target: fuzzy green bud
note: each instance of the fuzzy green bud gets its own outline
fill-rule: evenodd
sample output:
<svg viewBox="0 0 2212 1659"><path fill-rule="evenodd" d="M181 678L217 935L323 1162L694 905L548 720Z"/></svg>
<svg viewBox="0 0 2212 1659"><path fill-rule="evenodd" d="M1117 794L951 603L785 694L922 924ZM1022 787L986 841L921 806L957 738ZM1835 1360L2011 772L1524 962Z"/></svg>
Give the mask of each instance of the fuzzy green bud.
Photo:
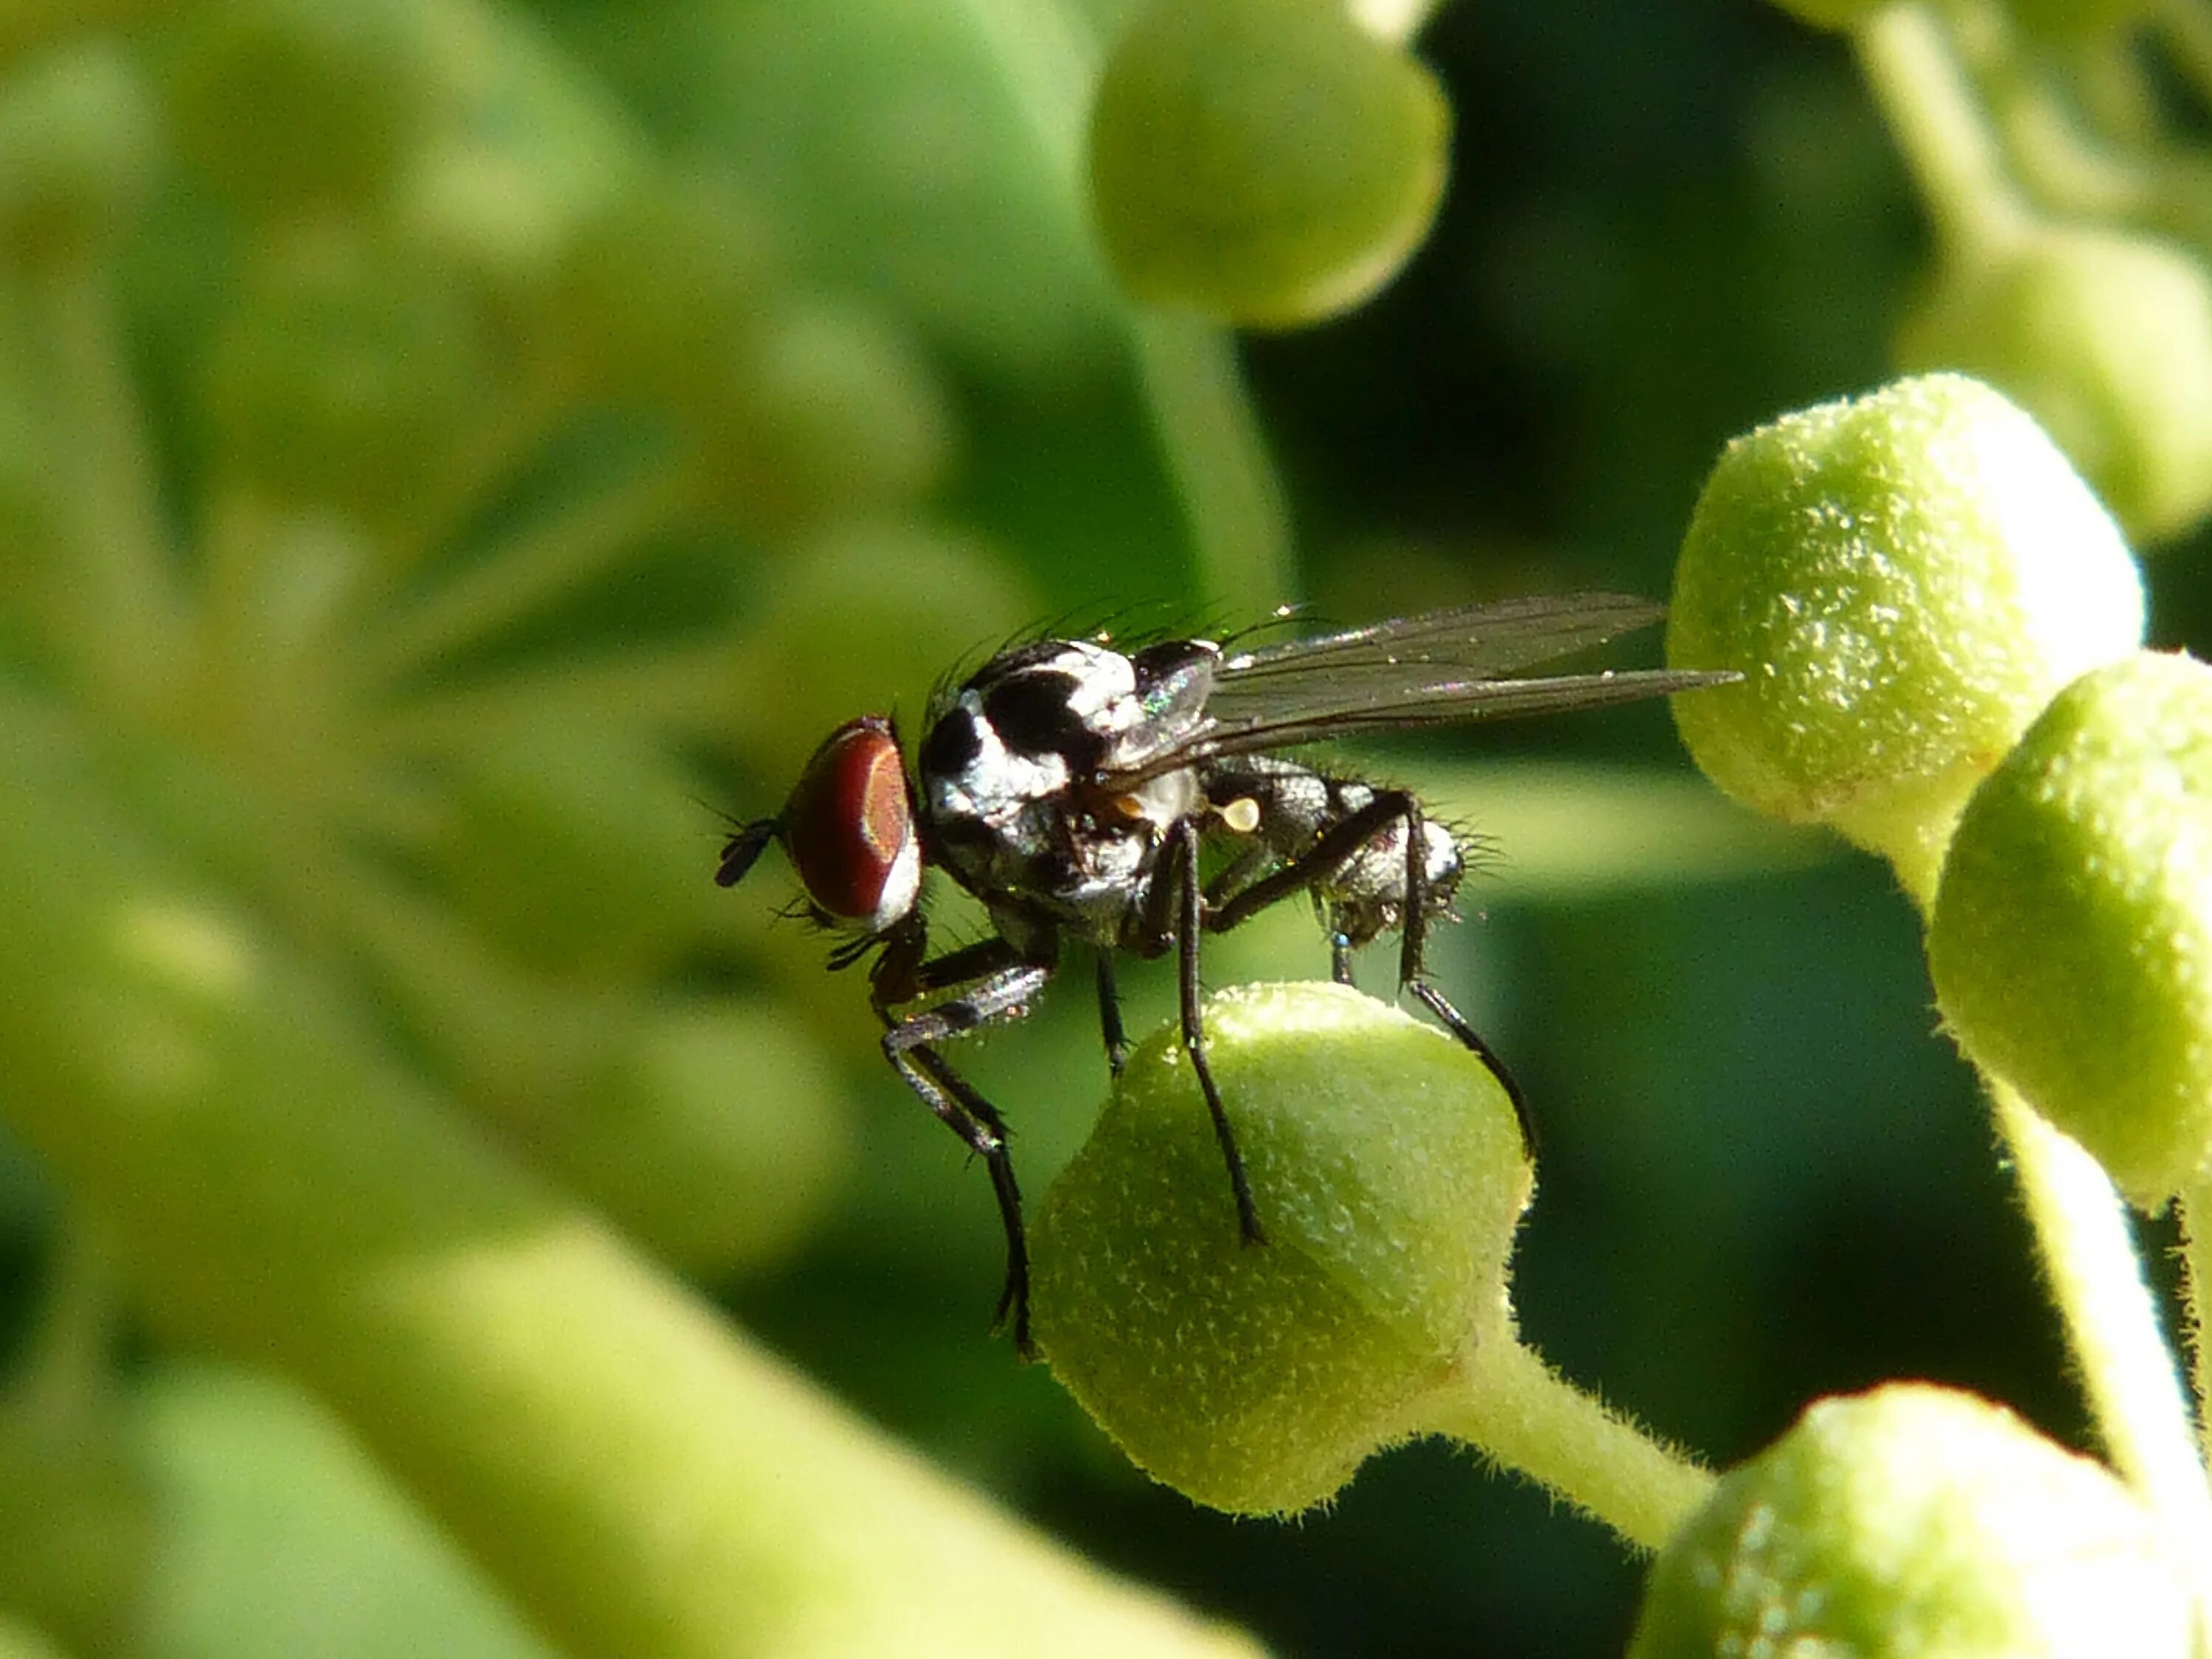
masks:
<svg viewBox="0 0 2212 1659"><path fill-rule="evenodd" d="M1900 326L1894 355L1905 369L1951 368L1978 375L2000 387L2039 419L2133 536L2153 541L2185 532L2212 509L2212 277L2198 258L2175 244L2136 234L2059 227L2039 229L1989 258L1947 267Z"/></svg>
<svg viewBox="0 0 2212 1659"><path fill-rule="evenodd" d="M545 331L597 388L704 406L727 396L726 362L769 301L781 302L787 287L781 254L757 211L731 191L699 179L647 177L588 215L575 227L561 254L544 300Z"/></svg>
<svg viewBox="0 0 2212 1659"><path fill-rule="evenodd" d="M1728 794L1784 821L1824 823L1893 860L1916 890L1929 886L1951 824L1968 794L2057 690L2081 672L2136 648L2144 624L2140 574L2114 524L2036 423L1998 393L1963 376L1936 374L1796 413L1731 442L1704 487L1682 548L1669 621L1668 659L1674 667L1741 670L1746 684L1675 700L1676 723L1700 767Z"/></svg>
<svg viewBox="0 0 2212 1659"><path fill-rule="evenodd" d="M1448 160L1449 108L1431 75L1401 51L1362 29L1341 0L1153 0L1115 44L1100 86L1091 128L1091 178L1097 220L1115 271L1137 297L1257 328L1297 326L1352 307L1382 286L1425 236L1441 196Z"/></svg>
<svg viewBox="0 0 2212 1659"><path fill-rule="evenodd" d="M835 1066L784 1010L718 1003L658 1009L635 1024L604 1085L568 1105L546 1131L550 1152L568 1180L677 1265L690 1272L719 1275L760 1265L790 1249L821 1215L854 1147L851 1114Z"/></svg>
<svg viewBox="0 0 2212 1659"><path fill-rule="evenodd" d="M1346 987L1301 982L1235 988L1206 1004L1208 1054L1249 1171L1266 1245L1245 1243L1206 1108L1176 1031L1160 1032L1139 1048L1089 1140L1048 1192L1032 1227L1036 1338L1061 1380L1138 1465L1196 1501L1237 1513L1294 1513L1328 1500L1371 1453L1413 1432L1424 1404L1449 1384L1477 1326L1504 1340L1505 1264L1532 1181L1510 1100L1483 1062L1442 1033Z"/></svg>
<svg viewBox="0 0 2212 1659"><path fill-rule="evenodd" d="M2154 1208L2212 1164L2212 668L2185 656L2142 653L2082 678L2057 699L1966 807L1946 865L1928 943L1939 1006L1968 1056L2014 1086L2100 1161L2133 1201Z"/></svg>
<svg viewBox="0 0 2212 1659"><path fill-rule="evenodd" d="M927 489L947 469L956 428L936 377L912 340L874 312L855 306L810 301L786 303L759 320L725 357L719 392L694 400L687 411L698 434L702 487L739 522L772 535L791 534L847 515L864 514L909 500Z"/></svg>
<svg viewBox="0 0 2212 1659"><path fill-rule="evenodd" d="M2186 1582L2146 1510L2107 1469L2057 1446L2002 1409L1970 1395L1921 1384L1895 1384L1814 1404L1780 1441L1727 1476L1708 1504L1669 1541L1652 1571L1630 1659L1711 1659L1721 1654L1882 1655L1882 1659L2180 1659L2192 1652L2193 1612Z"/></svg>

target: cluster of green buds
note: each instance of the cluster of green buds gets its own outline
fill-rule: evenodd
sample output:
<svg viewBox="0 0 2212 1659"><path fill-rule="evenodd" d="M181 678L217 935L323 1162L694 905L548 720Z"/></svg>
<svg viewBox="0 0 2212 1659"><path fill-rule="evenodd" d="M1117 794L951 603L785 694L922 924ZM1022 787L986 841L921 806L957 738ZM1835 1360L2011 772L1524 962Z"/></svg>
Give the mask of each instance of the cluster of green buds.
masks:
<svg viewBox="0 0 2212 1659"><path fill-rule="evenodd" d="M1998 0L1945 6L1910 0L1777 0L1807 21L1849 33L1875 100L1900 148L1935 230L1935 262L1895 332L1894 356L1901 370L1960 370L1994 384L2035 416L2072 459L2133 538L2153 544L2184 535L2212 508L2212 204L2202 142L2166 113L2157 75L2169 73L2200 100L2212 88L2212 20L2191 0Z"/></svg>
<svg viewBox="0 0 2212 1659"><path fill-rule="evenodd" d="M1911 1448L1937 1410L1965 1424L1978 1402L1919 1403L1903 1395L1817 1410L1668 1548L1646 1620L1645 1653L1685 1652L1756 1615L1781 1630L1840 1638L1885 1619L1905 1652L2105 1652L2130 1628L2130 1652L2192 1653L2212 1577L2212 1499L2195 1429L2204 1396L2200 1341L2196 1410L2182 1391L2118 1194L2153 1212L2179 1200L2198 1240L2212 1166L2212 1007L2205 971L2212 877L2212 669L2189 657L2143 651L2141 579L2113 523L2036 423L1981 383L1939 374L1786 417L1732 444L1699 498L1678 568L1668 653L1676 664L1740 667L1745 685L1677 708L1681 733L1708 775L1735 797L1778 817L1826 824L1887 859L1928 921L1927 956L1946 1026L1983 1073L2112 1468L2068 1468L2015 1424L1969 1429L1989 1455L1943 1462ZM2034 1570L2047 1550L2112 1569L2110 1583ZM2202 1332L2202 1252L2192 1257L2188 1323ZM2156 1595L2129 1585L2142 1573L2171 1584Z"/></svg>
<svg viewBox="0 0 2212 1659"><path fill-rule="evenodd" d="M1677 699L1676 720L1694 757L1723 791L1774 818L1826 825L1886 859L1929 920L1929 955L1946 1024L1985 1075L2112 1467L2070 1455L1986 1401L1907 1385L1816 1406L1778 1444L1719 1482L1571 1389L1517 1342L1506 1267L1530 1182L1508 1107L1480 1066L1442 1037L1334 987L1249 988L1216 999L1208 1026L1263 1212L1282 1220L1270 1249L1239 1249L1194 1089L1171 1042L1147 1048L1044 1206L1036 1228L1038 1336L1057 1370L1139 1463L1201 1500L1241 1512L1286 1512L1325 1501L1371 1451L1413 1434L1447 1434L1538 1479L1661 1555L1634 1651L1643 1659L1823 1644L1906 1655L2196 1654L2212 1587L2212 1501L2194 1425L2114 1188L2151 1211L2179 1198L2201 1241L2212 1152L2212 670L2187 657L2144 652L2141 575L2116 526L2052 441L2017 406L1977 380L1938 374L1790 416L1731 444L1707 483L1685 538L1669 622L1672 666L1739 672L1742 683ZM2192 1243L2191 1324L2212 1264Z"/></svg>

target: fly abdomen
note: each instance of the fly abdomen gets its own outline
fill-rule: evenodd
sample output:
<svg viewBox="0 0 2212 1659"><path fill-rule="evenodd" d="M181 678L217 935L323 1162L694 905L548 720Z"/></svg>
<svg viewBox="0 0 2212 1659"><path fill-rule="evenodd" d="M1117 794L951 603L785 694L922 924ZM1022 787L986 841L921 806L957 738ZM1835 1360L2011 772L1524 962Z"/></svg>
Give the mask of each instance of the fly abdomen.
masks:
<svg viewBox="0 0 2212 1659"><path fill-rule="evenodd" d="M1239 889L1264 881L1272 870L1290 867L1312 857L1331 833L1364 817L1378 819L1371 833L1349 845L1334 862L1302 884L1310 891L1329 930L1356 947L1404 927L1408 901L1408 835L1418 821L1423 850L1423 908L1425 918L1447 917L1466 864L1456 838L1447 827L1426 817L1411 795L1353 780L1330 777L1292 762L1256 756L1212 771L1206 781L1208 801L1218 819L1249 836L1266 856L1250 862L1252 882L1234 884Z"/></svg>

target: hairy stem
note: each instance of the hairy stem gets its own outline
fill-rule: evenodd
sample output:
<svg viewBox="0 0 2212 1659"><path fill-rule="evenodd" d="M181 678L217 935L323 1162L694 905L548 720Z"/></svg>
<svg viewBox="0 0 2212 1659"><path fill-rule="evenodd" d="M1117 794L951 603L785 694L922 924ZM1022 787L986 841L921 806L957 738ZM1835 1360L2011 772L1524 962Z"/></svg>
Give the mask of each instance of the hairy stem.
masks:
<svg viewBox="0 0 2212 1659"><path fill-rule="evenodd" d="M2193 1564L2200 1603L2212 1613L2212 1493L2197 1450L2193 1421L2123 1203L2102 1167L2075 1142L2045 1121L2008 1085L1987 1078L1997 1123L2008 1147L2048 1285L2061 1314L2099 1431L2117 1471L2160 1517L2184 1560Z"/></svg>
<svg viewBox="0 0 2212 1659"><path fill-rule="evenodd" d="M1501 1319L1486 1327L1467 1347L1454 1383L1428 1410L1420 1428L1463 1442L1486 1458L1526 1475L1645 1550L1657 1550L1683 1521L1711 1496L1716 1477L1553 1372Z"/></svg>

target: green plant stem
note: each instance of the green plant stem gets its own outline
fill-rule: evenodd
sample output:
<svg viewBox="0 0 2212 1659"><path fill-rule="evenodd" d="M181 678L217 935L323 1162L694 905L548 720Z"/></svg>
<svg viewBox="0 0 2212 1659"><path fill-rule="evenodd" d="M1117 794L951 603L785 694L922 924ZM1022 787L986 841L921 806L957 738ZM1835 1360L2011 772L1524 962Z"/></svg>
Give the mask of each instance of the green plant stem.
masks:
<svg viewBox="0 0 2212 1659"><path fill-rule="evenodd" d="M2032 216L2009 175L1991 128L1935 14L1914 0L1900 0L1871 17L1853 37L1861 71L1898 145L1947 257L1957 260L1980 257L2024 231Z"/></svg>
<svg viewBox="0 0 2212 1659"><path fill-rule="evenodd" d="M2051 1295L2060 1317L2098 1432L2117 1471L2157 1514L2196 1571L2198 1597L2212 1621L2212 1490L2197 1452L2191 1413L2166 1341L2156 1297L2145 1279L2127 1207L2100 1164L2034 1109L2031 1103L2002 1079L1984 1073L1996 1127L2008 1158ZM1932 911L1941 873L1939 860L1893 860L1900 882L1926 918Z"/></svg>
<svg viewBox="0 0 2212 1659"><path fill-rule="evenodd" d="M1468 1345L1450 1386L1425 1411L1419 1429L1459 1440L1501 1466L1517 1470L1604 1523L1643 1550L1656 1550L1713 1492L1715 1477L1552 1371L1502 1318L1486 1323Z"/></svg>
<svg viewBox="0 0 2212 1659"><path fill-rule="evenodd" d="M2014 1090L1994 1078L1985 1078L2000 1132L2009 1152L2047 1282L2061 1314L2098 1430L2117 1472L2143 1498L2194 1572L2199 1603L2212 1617L2212 1491L2198 1453L2192 1418L2141 1261L2124 1206L2102 1167L2082 1148L2041 1117Z"/></svg>
<svg viewBox="0 0 2212 1659"><path fill-rule="evenodd" d="M144 1309L167 1332L287 1370L331 1403L551 1638L578 1659L707 1659L736 1651L787 1654L935 1652L1152 1654L1251 1653L1250 1645L1097 1573L942 1477L756 1349L599 1223L481 1139L383 1048L379 1026L311 966L268 952L254 932L131 836L66 719L0 691L0 750L11 756L11 808L0 824L0 1111L106 1228Z"/></svg>
<svg viewBox="0 0 2212 1659"><path fill-rule="evenodd" d="M2182 1192L2178 1200L2182 1224L2185 1335L2190 1351L2192 1380L2197 1410L2200 1451L2208 1465L2212 1465L2212 1333L2208 1333L2206 1321L2207 1301L2212 1301L2212 1181L2201 1176Z"/></svg>
<svg viewBox="0 0 2212 1659"><path fill-rule="evenodd" d="M1198 561L1198 587L1206 604L1249 609L1255 600L1295 596L1287 507L1244 389L1232 334L1193 315L1153 313L1137 323L1138 356L1159 441L1184 507Z"/></svg>

